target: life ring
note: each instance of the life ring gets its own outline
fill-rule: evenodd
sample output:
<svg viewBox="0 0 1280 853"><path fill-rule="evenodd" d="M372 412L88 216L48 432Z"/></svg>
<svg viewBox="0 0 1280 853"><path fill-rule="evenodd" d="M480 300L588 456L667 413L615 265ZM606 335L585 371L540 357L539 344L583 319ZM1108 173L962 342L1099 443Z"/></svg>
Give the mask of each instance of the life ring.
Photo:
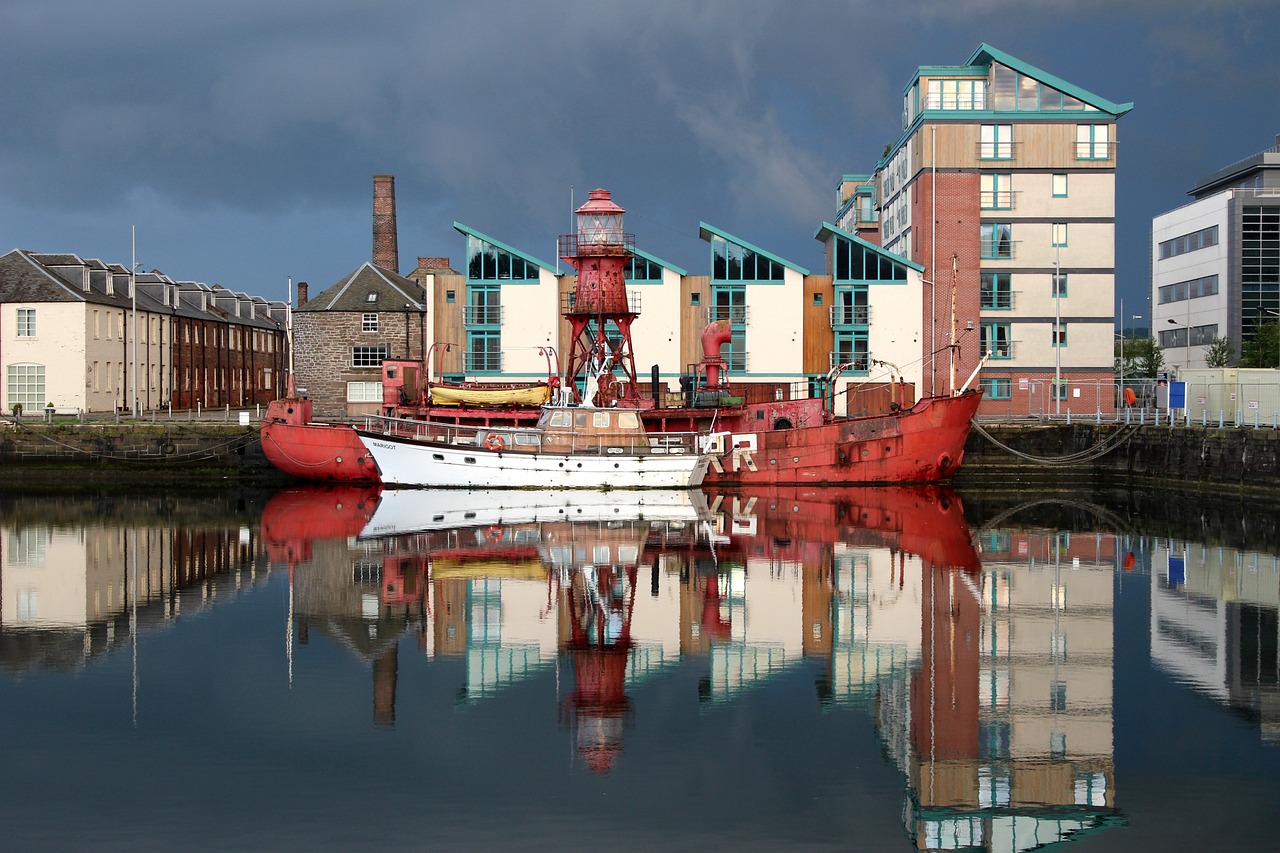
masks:
<svg viewBox="0 0 1280 853"><path fill-rule="evenodd" d="M485 537L489 543L494 544L500 543L503 537L503 532L501 528L494 526L490 526L486 531Z"/></svg>
<svg viewBox="0 0 1280 853"><path fill-rule="evenodd" d="M486 447L492 451L501 451L504 447L504 442L501 436L490 432L485 442Z"/></svg>

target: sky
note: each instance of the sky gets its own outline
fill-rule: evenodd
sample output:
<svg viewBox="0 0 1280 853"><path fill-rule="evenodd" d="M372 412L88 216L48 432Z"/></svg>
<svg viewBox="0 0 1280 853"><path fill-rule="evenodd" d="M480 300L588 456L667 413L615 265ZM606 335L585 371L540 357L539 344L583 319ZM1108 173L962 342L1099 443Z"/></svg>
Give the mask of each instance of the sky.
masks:
<svg viewBox="0 0 1280 853"><path fill-rule="evenodd" d="M697 234L701 220L817 273L824 265L816 230L834 217L840 175L872 172L883 149L901 135L901 93L920 65L962 65L983 42L1116 103L1135 103L1118 127L1116 292L1130 314L1147 312L1150 218L1185 203L1196 180L1275 144L1280 130L1280 4L1273 0L919 0L890 4L860 0L650 0L646 3L503 0L219 0L6 0L0 7L0 253L16 247L130 264L134 228L139 267L276 299L288 298L288 281L308 281L316 294L372 257L372 176L395 175L401 272L412 271L418 256L445 256L460 269L465 245L455 220L548 263L555 261L555 237L572 230L572 208L594 187L611 189L640 248L694 274L707 274L710 248Z"/></svg>

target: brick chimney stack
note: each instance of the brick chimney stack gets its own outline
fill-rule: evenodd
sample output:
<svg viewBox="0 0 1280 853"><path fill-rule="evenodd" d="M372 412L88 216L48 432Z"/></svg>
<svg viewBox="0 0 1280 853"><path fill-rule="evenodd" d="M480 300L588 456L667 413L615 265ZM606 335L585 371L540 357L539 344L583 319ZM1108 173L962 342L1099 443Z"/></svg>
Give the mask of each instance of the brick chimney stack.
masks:
<svg viewBox="0 0 1280 853"><path fill-rule="evenodd" d="M300 281L297 285L297 296L298 308L308 303L309 292L308 283L304 281Z"/></svg>
<svg viewBox="0 0 1280 853"><path fill-rule="evenodd" d="M376 175L374 179L373 210L373 246L372 261L374 265L399 273L397 228L394 183L394 175Z"/></svg>

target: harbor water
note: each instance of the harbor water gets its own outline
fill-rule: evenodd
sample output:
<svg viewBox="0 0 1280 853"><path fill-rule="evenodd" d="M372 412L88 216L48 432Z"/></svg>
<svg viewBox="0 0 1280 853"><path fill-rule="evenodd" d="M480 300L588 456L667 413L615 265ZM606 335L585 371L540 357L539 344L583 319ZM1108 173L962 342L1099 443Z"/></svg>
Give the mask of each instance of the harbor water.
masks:
<svg viewBox="0 0 1280 853"><path fill-rule="evenodd" d="M278 490L0 495L0 717L8 746L0 780L0 840L4 849L187 850L554 849L597 846L612 850L1274 850L1280 802L1280 574L1274 505L1117 490L1006 493L926 488L676 492L381 491L372 487L297 487Z"/></svg>

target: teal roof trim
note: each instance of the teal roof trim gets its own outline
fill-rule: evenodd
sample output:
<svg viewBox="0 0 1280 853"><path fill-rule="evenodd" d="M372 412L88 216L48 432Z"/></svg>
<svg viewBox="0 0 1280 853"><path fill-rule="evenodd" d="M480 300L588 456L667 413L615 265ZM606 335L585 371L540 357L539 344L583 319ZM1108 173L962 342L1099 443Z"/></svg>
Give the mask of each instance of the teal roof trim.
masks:
<svg viewBox="0 0 1280 853"><path fill-rule="evenodd" d="M811 274L808 270L765 250L758 247L704 222L699 222L699 235L701 239L710 242L712 236L717 236L734 243L804 275Z"/></svg>
<svg viewBox="0 0 1280 853"><path fill-rule="evenodd" d="M514 248L483 233L469 227L455 220L453 227L462 234L483 240L504 251L511 253L527 262L535 265L546 271L555 272L556 265L547 263L533 256Z"/></svg>
<svg viewBox="0 0 1280 853"><path fill-rule="evenodd" d="M677 273L682 277L689 275L685 270L666 261L637 248L633 248L633 253L637 256L645 260L658 265L666 269Z"/></svg>
<svg viewBox="0 0 1280 853"><path fill-rule="evenodd" d="M1018 72L1035 79L1118 118L1133 109L1133 102L1117 104L1059 78L987 44L982 43L969 60L970 65L979 64L988 64L992 61L998 62Z"/></svg>
<svg viewBox="0 0 1280 853"><path fill-rule="evenodd" d="M889 251L878 245L870 242L832 224L824 221L821 226L815 234L815 238L825 244L830 238L838 236L846 239L851 242L871 250L876 254L902 264L923 274L925 267L904 257Z"/></svg>

